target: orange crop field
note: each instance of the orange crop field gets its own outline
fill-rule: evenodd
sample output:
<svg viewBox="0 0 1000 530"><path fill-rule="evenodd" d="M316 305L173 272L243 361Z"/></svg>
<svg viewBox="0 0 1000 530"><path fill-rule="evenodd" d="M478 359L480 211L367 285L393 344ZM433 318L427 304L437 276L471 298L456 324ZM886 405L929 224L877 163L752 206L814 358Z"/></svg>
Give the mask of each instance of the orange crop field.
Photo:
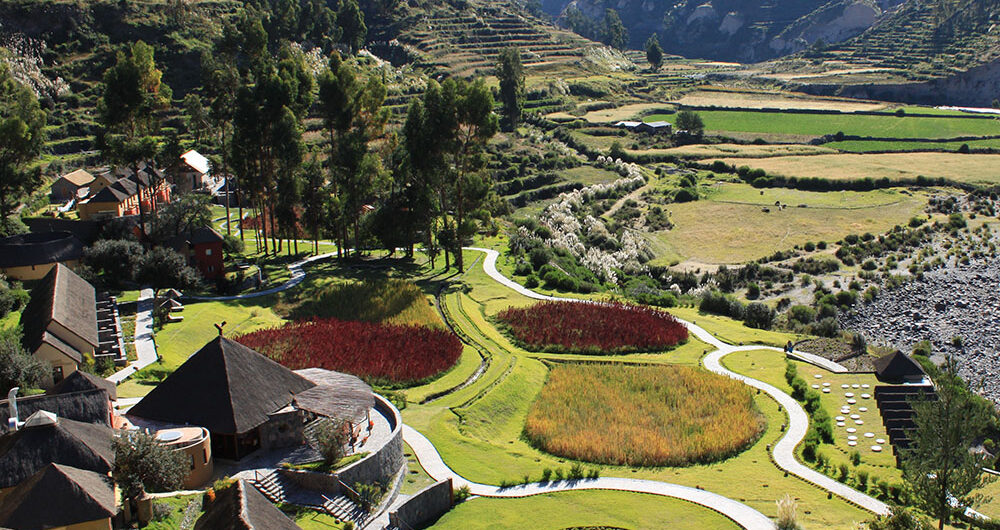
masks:
<svg viewBox="0 0 1000 530"><path fill-rule="evenodd" d="M635 366L566 364L552 368L545 386L529 411L524 431L529 441L541 450L560 456L594 463L639 466L678 466L715 461L729 457L749 447L762 433L765 423L748 388L737 381L698 369L680 366Z"/></svg>

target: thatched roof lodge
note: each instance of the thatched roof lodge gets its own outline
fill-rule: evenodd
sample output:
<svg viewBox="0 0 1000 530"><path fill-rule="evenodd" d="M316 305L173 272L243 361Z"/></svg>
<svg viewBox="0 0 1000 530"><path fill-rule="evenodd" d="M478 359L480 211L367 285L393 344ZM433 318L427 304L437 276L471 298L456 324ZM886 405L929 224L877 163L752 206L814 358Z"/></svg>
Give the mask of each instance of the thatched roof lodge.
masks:
<svg viewBox="0 0 1000 530"><path fill-rule="evenodd" d="M27 530L70 527L75 528L112 528L112 518L118 514L117 499L109 476L58 464L49 464L10 491L0 502L0 527Z"/></svg>
<svg viewBox="0 0 1000 530"><path fill-rule="evenodd" d="M59 417L52 413L41 411L30 416L21 429L0 436L0 490L12 487L24 481L49 464L56 463L106 475L111 472L115 454L112 448L112 429L106 426L80 422Z"/></svg>
<svg viewBox="0 0 1000 530"><path fill-rule="evenodd" d="M343 421L358 421L356 415L366 414L374 402L371 389L357 378L344 374L334 374L323 370L307 372L308 377L296 373L241 344L219 336L204 346L132 408L126 415L137 425L149 427L191 425L204 427L210 431L212 451L216 456L238 459L260 448L267 449L297 445L304 442L303 429L305 423L320 415Z"/></svg>
<svg viewBox="0 0 1000 530"><path fill-rule="evenodd" d="M891 383L919 383L923 381L926 375L920 365L912 358L897 350L897 351L879 358L874 361L877 379L882 382Z"/></svg>
<svg viewBox="0 0 1000 530"><path fill-rule="evenodd" d="M253 487L241 479L230 486L218 492L216 499L210 504L203 515L195 522L194 530L295 530L300 528Z"/></svg>

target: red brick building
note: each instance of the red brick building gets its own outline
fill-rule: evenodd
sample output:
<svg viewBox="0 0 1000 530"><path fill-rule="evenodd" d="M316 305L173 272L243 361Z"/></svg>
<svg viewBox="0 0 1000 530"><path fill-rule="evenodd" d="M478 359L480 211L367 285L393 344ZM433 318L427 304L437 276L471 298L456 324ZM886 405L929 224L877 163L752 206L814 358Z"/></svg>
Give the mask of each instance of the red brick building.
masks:
<svg viewBox="0 0 1000 530"><path fill-rule="evenodd" d="M190 265L198 270L204 279L213 280L224 276L225 270L223 252L223 236L210 227L202 227L190 233L175 237L168 244L187 258Z"/></svg>

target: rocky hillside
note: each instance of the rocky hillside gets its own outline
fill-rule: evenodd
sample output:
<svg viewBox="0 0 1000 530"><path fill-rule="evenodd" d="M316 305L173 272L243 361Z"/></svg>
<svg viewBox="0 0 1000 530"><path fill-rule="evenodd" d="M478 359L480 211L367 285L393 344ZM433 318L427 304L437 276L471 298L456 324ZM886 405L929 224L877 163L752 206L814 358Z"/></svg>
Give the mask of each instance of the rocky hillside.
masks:
<svg viewBox="0 0 1000 530"><path fill-rule="evenodd" d="M880 21L904 0L715 0L705 1L683 0L675 3L644 0L577 0L565 1L548 0L542 4L550 13L561 16L564 23L570 11L577 10L598 25L607 8L615 8L630 31L630 45L639 48L651 33L656 32L668 52L690 57L700 57L748 62L765 60L799 51L818 42L824 44L841 42L861 34Z"/></svg>

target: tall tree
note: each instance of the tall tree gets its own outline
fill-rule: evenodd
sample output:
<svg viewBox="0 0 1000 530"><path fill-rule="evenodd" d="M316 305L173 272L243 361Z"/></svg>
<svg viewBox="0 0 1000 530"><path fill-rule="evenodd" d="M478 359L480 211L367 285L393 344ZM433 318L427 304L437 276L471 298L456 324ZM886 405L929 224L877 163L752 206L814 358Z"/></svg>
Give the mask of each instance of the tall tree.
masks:
<svg viewBox="0 0 1000 530"><path fill-rule="evenodd" d="M940 530L949 522L956 506L973 507L986 499L982 495L973 493L985 484L984 468L986 456L969 451L991 419L991 406L983 400L978 400L968 390L956 372L953 360L949 359L941 373L935 379L937 399L916 401L912 404L915 412L914 420L916 427L910 448L904 453L903 464L904 476L911 487L919 507L936 519Z"/></svg>
<svg viewBox="0 0 1000 530"><path fill-rule="evenodd" d="M43 380L49 375L52 369L50 363L34 356L22 346L22 334L20 326L14 326L0 331L0 394L6 395L10 388L17 386L23 389L38 388Z"/></svg>
<svg viewBox="0 0 1000 530"><path fill-rule="evenodd" d="M315 154L312 154L308 162L303 165L302 172L303 184L305 191L303 199L303 221L313 241L313 253L318 255L318 242L326 213L326 203L330 194L323 169Z"/></svg>
<svg viewBox="0 0 1000 530"><path fill-rule="evenodd" d="M102 129L98 139L105 158L113 162L132 167L137 174L142 163L151 161L157 153L157 143L154 137L159 128L158 112L168 107L171 99L171 89L161 81L162 73L156 66L153 47L139 41L118 51L115 65L105 71L103 91L98 107ZM139 183L140 226L145 230L144 197L155 207L155 189L146 189Z"/></svg>
<svg viewBox="0 0 1000 530"><path fill-rule="evenodd" d="M609 8L606 9L603 24L603 42L608 45L616 49L623 50L628 42L628 33L616 10Z"/></svg>
<svg viewBox="0 0 1000 530"><path fill-rule="evenodd" d="M499 95L510 130L515 130L520 122L525 102L525 80L520 50L517 46L503 49L499 55L496 72L499 82Z"/></svg>
<svg viewBox="0 0 1000 530"><path fill-rule="evenodd" d="M140 499L145 492L170 491L179 488L188 472L187 455L182 451L175 451L164 445L148 434L136 431L124 431L121 435L113 437L112 447L115 453L115 459L112 474L124 498L130 502Z"/></svg>
<svg viewBox="0 0 1000 530"><path fill-rule="evenodd" d="M349 47L352 54L356 54L364 44L367 36L367 27L365 23L364 15L359 6L357 0L342 0L340 8L337 14L337 24L341 31L341 42Z"/></svg>
<svg viewBox="0 0 1000 530"><path fill-rule="evenodd" d="M41 109L33 92L16 81L11 75L7 63L0 59L0 225L5 225L7 220L19 203L23 196L33 191L40 181L40 172L38 168L31 167L31 163L39 156L44 140L45 113Z"/></svg>
<svg viewBox="0 0 1000 530"><path fill-rule="evenodd" d="M653 71L658 71L662 66L664 54L658 38L657 33L652 33L645 43L646 57Z"/></svg>
<svg viewBox="0 0 1000 530"><path fill-rule="evenodd" d="M196 145L200 148L204 148L203 141L211 126L211 121L209 113L209 109L205 107L201 97L195 93L190 93L185 96L182 104L184 108L186 126L188 131L194 138Z"/></svg>
<svg viewBox="0 0 1000 530"><path fill-rule="evenodd" d="M382 107L387 92L379 77L372 76L367 81L360 79L356 71L334 54L319 79L319 97L320 111L329 135L330 149L329 163L334 189L343 218L340 228L339 243L340 253L346 248L348 226L353 227L355 253L360 251L360 219L363 208L386 175L381 158L374 148L375 142L383 137L388 114Z"/></svg>
<svg viewBox="0 0 1000 530"><path fill-rule="evenodd" d="M677 130L687 131L691 136L701 136L704 131L704 124L700 115L693 111L688 110L684 110L677 113L675 126Z"/></svg>

